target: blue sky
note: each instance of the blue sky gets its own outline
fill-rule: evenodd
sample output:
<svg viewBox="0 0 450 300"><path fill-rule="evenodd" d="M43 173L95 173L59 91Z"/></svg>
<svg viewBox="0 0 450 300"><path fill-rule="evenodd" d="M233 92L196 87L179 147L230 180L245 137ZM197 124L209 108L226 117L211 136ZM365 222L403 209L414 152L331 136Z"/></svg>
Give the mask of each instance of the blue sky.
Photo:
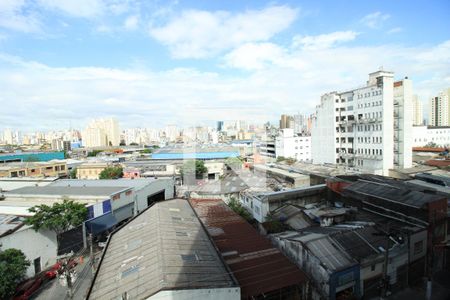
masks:
<svg viewBox="0 0 450 300"><path fill-rule="evenodd" d="M159 127L171 122L181 125L210 124L216 120L243 118L260 122L275 121L281 113L312 113L324 93L358 86L366 82L367 74L381 66L395 72L397 78L408 76L413 80L415 91L426 104L431 95L450 85L450 1L289 1L266 2L258 1L220 1L58 0L0 0L0 102L11 109L0 110L0 128L40 129L65 128L69 125L82 128L91 117L116 116L124 127Z"/></svg>

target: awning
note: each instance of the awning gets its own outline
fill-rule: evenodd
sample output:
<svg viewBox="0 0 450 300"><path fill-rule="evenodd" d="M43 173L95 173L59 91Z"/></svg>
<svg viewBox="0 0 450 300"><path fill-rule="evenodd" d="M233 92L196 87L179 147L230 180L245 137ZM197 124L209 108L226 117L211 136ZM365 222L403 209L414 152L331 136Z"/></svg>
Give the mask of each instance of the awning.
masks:
<svg viewBox="0 0 450 300"><path fill-rule="evenodd" d="M113 209L113 213L117 221L120 222L129 218L133 217L134 208L134 204L133 202L119 208Z"/></svg>
<svg viewBox="0 0 450 300"><path fill-rule="evenodd" d="M111 213L108 213L93 219L91 219L85 222L87 232L91 233L95 235L103 232L111 228L117 224L117 221L114 215L110 212Z"/></svg>

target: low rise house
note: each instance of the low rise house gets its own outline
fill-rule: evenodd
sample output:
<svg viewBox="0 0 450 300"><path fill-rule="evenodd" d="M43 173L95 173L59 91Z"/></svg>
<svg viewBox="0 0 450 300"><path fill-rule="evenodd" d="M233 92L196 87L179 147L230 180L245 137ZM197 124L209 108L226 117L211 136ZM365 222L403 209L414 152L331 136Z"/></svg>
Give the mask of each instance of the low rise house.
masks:
<svg viewBox="0 0 450 300"><path fill-rule="evenodd" d="M0 177L16 178L17 177L66 177L68 173L67 172L67 166L65 162L55 161L49 161L47 162L18 162L8 163L0 165Z"/></svg>
<svg viewBox="0 0 450 300"><path fill-rule="evenodd" d="M77 172L77 179L99 179L100 174L104 169L108 167L113 166L111 163L103 162L97 162L93 163L89 162L90 163L85 163L81 164L76 168Z"/></svg>
<svg viewBox="0 0 450 300"><path fill-rule="evenodd" d="M341 248L335 244L333 240L326 234L318 233L303 233L291 231L271 235L272 240L282 252L293 260L303 270L313 279L312 284L314 288L313 299L346 299L351 295L357 298L361 296L360 287L360 268L358 263Z"/></svg>
<svg viewBox="0 0 450 300"><path fill-rule="evenodd" d="M31 227L24 224L24 217L19 215L8 215L0 213L0 250L4 250L12 248L21 250L30 262L30 266L27 268L26 275L27 277L31 277L39 273L43 270L51 266L56 262L57 254L57 239L56 235L53 231L45 230L41 230L37 232Z"/></svg>
<svg viewBox="0 0 450 300"><path fill-rule="evenodd" d="M279 191L261 191L246 190L240 194L240 201L247 209L257 221L261 223L265 222L268 214L285 205L286 204L293 204L302 206L323 201L326 197L326 184L321 184L319 185L311 186Z"/></svg>
<svg viewBox="0 0 450 300"><path fill-rule="evenodd" d="M196 216L188 201L180 199L175 199L156 203L118 230L112 233L105 248L97 270L86 299L199 299L236 300L241 299L241 293L237 281L226 265L214 246L207 232Z"/></svg>

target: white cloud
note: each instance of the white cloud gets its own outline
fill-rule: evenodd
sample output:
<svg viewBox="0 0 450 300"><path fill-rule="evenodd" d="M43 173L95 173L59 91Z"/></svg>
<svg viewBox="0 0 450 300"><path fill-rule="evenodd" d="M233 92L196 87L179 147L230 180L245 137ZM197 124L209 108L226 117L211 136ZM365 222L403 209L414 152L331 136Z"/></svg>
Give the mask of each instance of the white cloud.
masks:
<svg viewBox="0 0 450 300"><path fill-rule="evenodd" d="M361 85L367 80L367 74L381 67L395 72L397 79L408 75L413 81L415 91L423 101L441 89L450 86L450 40L436 45L409 47L398 45L370 46L338 46L313 50L306 48L284 48L272 43L248 43L230 52L225 61L225 66L245 68L246 73L215 72L204 72L193 69L175 69L159 72L141 68L124 69L91 67L57 68L7 55L0 55L0 103L15 103L15 110L0 110L0 127L34 128L57 128L66 126L70 120L73 126L81 128L89 118L110 115L117 116L123 125L157 127L174 122L192 125L224 119L247 119L258 123L277 119L281 113L312 112L320 100L320 95L330 91L343 90Z"/></svg>
<svg viewBox="0 0 450 300"><path fill-rule="evenodd" d="M331 33L312 36L295 36L293 39L293 47L300 47L309 49L313 50L314 49L322 49L331 47L337 45L335 44L351 41L355 39L358 33L351 31L340 31Z"/></svg>
<svg viewBox="0 0 450 300"><path fill-rule="evenodd" d="M24 11L25 5L25 0L0 0L0 27L12 30L29 33L35 33L41 31L41 23L36 13Z"/></svg>
<svg viewBox="0 0 450 300"><path fill-rule="evenodd" d="M396 27L391 29L386 33L391 34L393 34L402 32L403 30L404 29L400 27Z"/></svg>
<svg viewBox="0 0 450 300"><path fill-rule="evenodd" d="M38 3L43 7L48 9L57 10L72 16L79 17L90 18L95 17L100 15L104 12L105 8L105 3L101 0L75 0L77 1L69 0L38 0Z"/></svg>
<svg viewBox="0 0 450 300"><path fill-rule="evenodd" d="M390 14L384 14L378 11L373 13L372 13L365 16L360 20L361 23L368 27L373 29L380 28L386 20L390 18Z"/></svg>
<svg viewBox="0 0 450 300"><path fill-rule="evenodd" d="M276 44L268 43L249 43L241 46L228 53L224 58L227 66L245 69L250 70L261 69L266 66L270 63L274 63L276 59L283 56L283 49Z"/></svg>
<svg viewBox="0 0 450 300"><path fill-rule="evenodd" d="M129 31L135 30L137 29L139 22L139 17L135 15L134 15L127 17L127 18L124 23L123 27L127 30L131 30Z"/></svg>
<svg viewBox="0 0 450 300"><path fill-rule="evenodd" d="M197 10L190 10L184 11L178 16L173 18L166 24L160 27L152 26L149 31L151 36L160 42L169 47L171 53L174 58L200 58L207 57L249 42L267 41L278 33L288 28L297 17L298 10L287 6L273 6L260 10L250 10L243 13L234 14L223 11L212 12Z"/></svg>

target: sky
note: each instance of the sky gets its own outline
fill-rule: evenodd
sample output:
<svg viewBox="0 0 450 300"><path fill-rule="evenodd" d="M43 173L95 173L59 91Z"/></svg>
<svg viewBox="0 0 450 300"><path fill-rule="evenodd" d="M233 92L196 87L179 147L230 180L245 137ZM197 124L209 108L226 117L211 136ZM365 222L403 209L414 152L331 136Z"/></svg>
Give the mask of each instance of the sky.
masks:
<svg viewBox="0 0 450 300"><path fill-rule="evenodd" d="M216 121L242 119L254 122L276 122L280 114L313 113L321 95L331 91L340 91L364 85L370 73L381 68L395 72L396 80L407 76L413 81L414 91L426 105L430 97L450 85L450 1L405 1L401 0L357 1L332 0L328 1L221 1L83 0L0 0L0 128L12 128L22 130L54 130L72 127L81 129L93 118L114 116L118 119L122 128L141 127L160 128L168 124L183 126L212 124Z"/></svg>

